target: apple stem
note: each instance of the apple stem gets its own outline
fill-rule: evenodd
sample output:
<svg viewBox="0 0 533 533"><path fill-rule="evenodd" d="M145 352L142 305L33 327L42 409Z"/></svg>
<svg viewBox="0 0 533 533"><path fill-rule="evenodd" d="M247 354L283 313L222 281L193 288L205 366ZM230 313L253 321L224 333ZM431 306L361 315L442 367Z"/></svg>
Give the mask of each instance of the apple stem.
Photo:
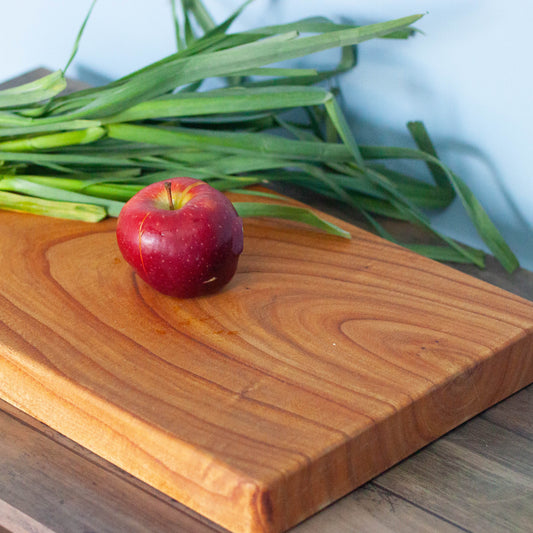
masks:
<svg viewBox="0 0 533 533"><path fill-rule="evenodd" d="M164 183L167 194L169 205L169 209L171 210L175 210L175 206L173 200L171 189L172 184L170 184L172 183L168 181Z"/></svg>

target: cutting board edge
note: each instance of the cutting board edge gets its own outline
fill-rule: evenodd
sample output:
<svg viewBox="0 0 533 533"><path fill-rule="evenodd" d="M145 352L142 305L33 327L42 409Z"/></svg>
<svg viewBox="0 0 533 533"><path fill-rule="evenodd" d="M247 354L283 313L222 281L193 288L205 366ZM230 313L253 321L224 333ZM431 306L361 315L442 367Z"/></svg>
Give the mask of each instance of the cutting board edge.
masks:
<svg viewBox="0 0 533 533"><path fill-rule="evenodd" d="M204 450L194 446L152 424L148 423L124 409L115 406L114 413L105 418L100 410L100 419L88 413L99 404L109 411L109 403L95 394L87 394L87 389L71 381L70 391L74 393L69 399L59 398L46 383L46 372L32 375L8 358L0 358L0 393L3 400L19 410L102 458L202 515L223 526L225 520L213 515L213 499L220 499L219 509L230 507L240 509L239 520L248 525L243 531L255 531L255 524L261 523L266 516L269 521L272 512L269 499L269 490L264 481L253 479ZM145 449L133 450L138 461L132 461L132 449L137 447L127 438L127 430L139 432L139 426L144 426L142 430L148 442L149 436L153 442L162 441L173 447L172 455L184 454L189 456L198 472L203 465L207 477L212 469L217 471L212 487L205 487L180 473L178 469L170 467L160 454L152 455ZM111 425L108 419L112 417L130 421L128 426L110 436ZM195 486L197 491L209 493L209 497L205 498L206 508L201 504L202 499L189 500L186 495L194 492ZM69 425L75 419L77 426L83 425L84 432L77 430ZM80 408L81 398L91 404L86 410ZM215 494L217 483L222 488L219 494ZM172 487L183 487L185 483L187 488L177 491ZM76 388L81 396L75 397ZM28 387L33 393L28 395ZM16 384L9 388L8 383ZM59 376L53 376L56 382Z"/></svg>
<svg viewBox="0 0 533 533"><path fill-rule="evenodd" d="M355 489L469 419L533 382L533 332L525 332L521 337L464 372L451 377L448 381L440 384L427 395L416 400L393 415L398 421L391 426L400 432L407 419L419 427L428 423L424 410L435 420L435 405L448 405L450 398L460 397L464 410L454 411L451 417L432 430L412 433L419 436L419 442L398 446L398 439L380 437L379 432L391 427L390 417L380 420L376 426L366 431L375 433L371 440L395 444L380 464L368 470L354 481L346 478L344 484L336 487L336 491L310 508L301 508L297 501L290 502L290 498L274 481L270 484L260 480L254 480L198 448L194 448L177 438L173 439L174 444L185 445L191 448L200 463L204 461L221 469L231 497L225 501L226 505L213 506L213 494L205 501L198 495L189 501L184 495L185 491L177 492L168 479L184 478L175 468L168 467L161 458L150 455L150 461L139 461L137 465L131 462L131 457L121 457L118 451L123 443L115 443L116 449L110 452L104 445L112 439L101 439L107 427L100 419L94 419L92 431L85 431L86 439L80 439L80 434L69 430L61 422L69 417L63 415L55 421L38 406L48 405L53 408L58 406L43 401L43 395L36 395L37 401L34 407L24 401L23 386L18 398L15 390L6 395L7 390L3 390L3 398L14 406L131 474L222 526L240 533L277 533L293 526ZM347 443L339 443L339 447L329 454L345 453L341 448L347 445L352 448L351 456L355 462L358 452L357 444L364 435L357 435ZM490 381L495 376L499 376L500 386L493 390L481 384L486 380ZM278 508L280 504L283 508L291 507L298 511L290 518ZM229 518L224 511L228 507L239 511ZM73 404L74 418L79 418L79 407ZM13 364L13 376L22 371ZM331 457L323 457L324 464L331 463ZM157 428L151 426L146 431L157 433ZM154 474L153 470L160 470L165 467L164 473ZM185 478L187 482L197 485L191 478ZM292 475L301 476L302 472L295 471ZM35 379L28 375L25 382ZM354 464L348 467L352 470L358 466ZM319 475L314 483L321 482ZM5 383L17 381L6 379ZM516 370L509 374L510 367ZM283 516L289 519L284 524ZM1 372L8 378L7 372ZM517 367L522 371L516 372Z"/></svg>
<svg viewBox="0 0 533 533"><path fill-rule="evenodd" d="M405 405L391 416L382 418L373 426L352 438L352 457L361 452L358 448L359 441L374 432L369 442L393 442L392 446L383 462L366 471L363 475L341 487L329 498L325 499L313 509L292 518L283 529L259 529L259 533L280 533L296 525L384 472L492 406L525 388L533 383L533 329L523 332L501 349L477 364L471 366L452 376L445 382L440 383L427 394ZM387 439L385 435L379 433L390 429L391 425L401 434L401 427L412 423L419 427L427 424L429 419L435 419L435 405L446 406L452 399L457 397L461 399L458 410L443 423L432 429L426 428L426 432L410 432L420 437L418 442L405 443L402 439ZM482 385L484 381L491 381L494 376L500 376L501 384L492 391ZM349 442L340 442L335 452L347 446ZM346 469L352 471L357 470L357 465L347 464ZM331 458L324 458L324 463L338 462ZM372 462L373 455L369 452L368 463ZM519 367L522 372L508 372ZM247 530L242 533L255 533L256 530ZM363 450L370 450L367 444L362 446ZM359 459L361 463L366 463L367 459ZM298 507L293 503L292 508Z"/></svg>

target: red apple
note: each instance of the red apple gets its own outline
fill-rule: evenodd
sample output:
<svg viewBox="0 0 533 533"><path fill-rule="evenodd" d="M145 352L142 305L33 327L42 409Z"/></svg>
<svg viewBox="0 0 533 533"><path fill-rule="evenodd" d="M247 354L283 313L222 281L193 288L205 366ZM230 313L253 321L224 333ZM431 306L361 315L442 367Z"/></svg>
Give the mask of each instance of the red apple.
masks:
<svg viewBox="0 0 533 533"><path fill-rule="evenodd" d="M119 248L123 256L142 279L155 289L165 294L183 298L192 297L218 290L230 281L234 275L243 246L243 232L242 221L229 199L221 192L200 180L182 177L166 180L149 185L136 194L125 204L118 218L116 234Z"/></svg>

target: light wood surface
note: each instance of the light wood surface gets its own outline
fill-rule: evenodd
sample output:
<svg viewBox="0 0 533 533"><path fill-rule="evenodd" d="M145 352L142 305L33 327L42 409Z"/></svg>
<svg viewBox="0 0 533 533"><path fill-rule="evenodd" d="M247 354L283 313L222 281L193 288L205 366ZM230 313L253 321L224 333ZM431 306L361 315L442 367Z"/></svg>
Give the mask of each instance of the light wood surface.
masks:
<svg viewBox="0 0 533 533"><path fill-rule="evenodd" d="M51 405L39 402L13 379L5 380L33 409L73 428L99 447L109 449L109 433L94 434L91 420L80 418L91 404L110 419L128 411L132 417L121 428L134 427L136 436L160 435L163 428L182 431L185 410L197 414L196 405L185 406L188 384L211 395L203 422L226 430L222 417L267 436L251 447L240 439L221 442L186 420L200 445L192 453L178 437L179 447L206 466L200 477L219 488L235 479L272 476L271 470L297 467L303 475L282 498L298 509L309 504L304 500L314 488L331 494L361 456L355 443L338 452L338 431L359 436L368 432L359 419L366 406L384 400L398 410L377 428L389 438L384 449L372 449L375 464L364 465L368 474L355 472L356 484L455 425L531 380L531 351L509 349L518 337L510 332L531 330L531 305L441 266L435 274L422 274L419 265L428 263L386 244L388 262L399 265L384 275L372 253L376 240L363 233L358 251L359 264L345 252L346 243L334 238L334 269L326 277L334 289L325 295L311 283L324 262L331 264L330 236L309 261L297 251L325 238L307 230L290 231L296 243L274 222L247 224L251 241L261 242L268 227L267 245L250 249L236 282L216 300L230 299L231 307L222 309L211 298L175 307L138 285L118 309L113 297L134 280L110 249L112 228L99 225L97 230L58 221L18 226L19 215L3 214L2 227L9 228L8 249L24 251L22 264L7 260L2 273L17 271L16 281L3 292L3 343L10 342L9 359L20 364L15 374L38 376L40 390L51 384ZM362 531L398 530L475 530L478 523L487 531L524 530L532 517L527 502L531 500L530 387L434 444L296 528L303 531L352 531L356 522ZM28 519L53 530L136 531L203 531L219 529L165 496L5 403L0 422L2 516L11 515L11 524ZM200 340L213 353L245 343L247 356L223 361L236 371L221 374L209 364L201 368L217 377L202 384L185 364L202 365L169 353L159 354L181 364L166 375L156 393L171 398L176 375L187 376L171 411L182 418L164 417L153 402L129 396L124 385L147 391L144 377L159 383L156 367L143 357L159 353L144 345L168 346L169 324L180 341ZM353 297L353 286L346 291L345 271L373 289L365 304L349 308L350 320L346 320L345 300ZM340 339L351 347L345 353L364 352L362 360L339 360L329 350ZM427 388L420 377L401 378L415 369L413 360L422 359L434 382ZM293 322L296 330L283 334L284 350L273 349L264 330L286 331ZM310 294L342 311L328 324L325 305L307 305ZM369 312L388 308L396 327L381 327L384 320ZM109 358L108 332L126 350ZM132 456L131 431L124 431L120 451ZM353 330L334 326L355 321L380 323ZM371 400L361 400L360 377L370 382ZM242 338L242 310L252 325L251 338ZM276 402L284 397L283 412L262 417ZM331 342L308 335L318 323ZM310 460L304 467L297 453L291 456L296 444ZM412 358L398 365L397 345ZM441 329L436 339L447 347L435 349L435 320ZM296 385L306 391L288 395L284 388ZM280 455L272 452L272 441L283 442ZM397 295L403 295L399 310L390 310ZM327 457L321 469L312 463L315 457ZM457 472L458 493L448 488ZM237 407L251 418L244 420L232 410ZM472 351L454 342L462 336ZM311 355L293 354L304 345ZM313 484L313 474L330 482ZM362 331L368 344L355 343ZM486 517L479 523L480 506L486 509ZM367 436L365 451L377 437ZM384 423L398 419L388 432ZM103 410L94 395L105 399ZM437 390L446 373L446 385ZM289 416L291 424L278 423ZM250 289L239 289L244 280ZM322 386L308 382L309 376Z"/></svg>
<svg viewBox="0 0 533 533"><path fill-rule="evenodd" d="M521 298L413 254L351 226L353 239L349 241L278 221L254 220L245 222L246 247L236 277L223 292L207 297L181 301L157 294L135 276L117 251L114 220L91 225L0 212L0 224L5 230L0 237L0 294L3 311L0 370L3 376L1 394L5 400L210 519L233 531L284 531L474 415L530 383L533 375L533 305Z"/></svg>

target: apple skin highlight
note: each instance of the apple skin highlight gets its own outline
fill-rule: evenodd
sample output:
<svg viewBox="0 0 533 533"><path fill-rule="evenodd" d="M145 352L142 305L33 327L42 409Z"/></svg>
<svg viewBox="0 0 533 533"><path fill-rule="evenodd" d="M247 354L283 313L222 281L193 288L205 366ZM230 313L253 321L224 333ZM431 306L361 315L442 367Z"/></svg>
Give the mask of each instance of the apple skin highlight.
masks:
<svg viewBox="0 0 533 533"><path fill-rule="evenodd" d="M116 233L118 246L124 258L144 281L161 293L181 298L189 298L218 291L234 277L243 247L243 228L242 221L231 202L224 194L202 181L191 178L174 178L149 185L134 196L125 204L118 218ZM172 204L166 188L170 188Z"/></svg>

